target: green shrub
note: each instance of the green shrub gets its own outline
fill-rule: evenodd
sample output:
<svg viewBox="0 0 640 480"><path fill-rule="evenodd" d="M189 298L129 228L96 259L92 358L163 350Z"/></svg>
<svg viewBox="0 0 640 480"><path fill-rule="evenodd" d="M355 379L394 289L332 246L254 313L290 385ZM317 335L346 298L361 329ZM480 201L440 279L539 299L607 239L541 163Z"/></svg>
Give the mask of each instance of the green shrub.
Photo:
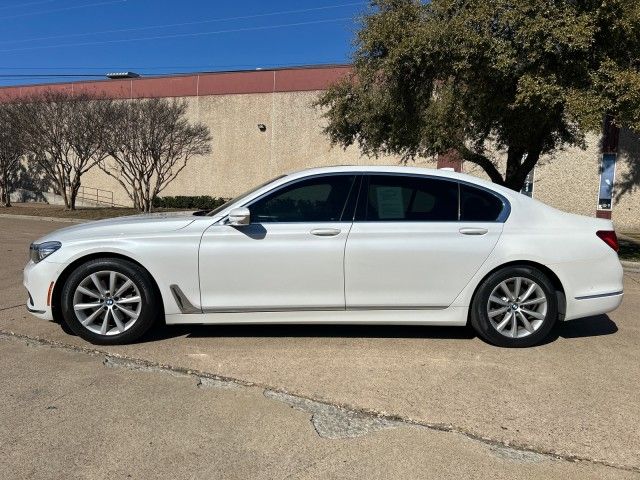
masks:
<svg viewBox="0 0 640 480"><path fill-rule="evenodd" d="M155 197L153 204L154 208L183 209L212 210L223 204L229 200L228 198L205 196L177 196Z"/></svg>

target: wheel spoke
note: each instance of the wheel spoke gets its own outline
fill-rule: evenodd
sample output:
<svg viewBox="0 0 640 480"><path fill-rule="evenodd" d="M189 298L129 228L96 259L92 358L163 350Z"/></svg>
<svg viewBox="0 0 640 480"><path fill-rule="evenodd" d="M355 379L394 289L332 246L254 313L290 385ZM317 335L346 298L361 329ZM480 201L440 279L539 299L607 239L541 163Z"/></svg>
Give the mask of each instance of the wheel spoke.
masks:
<svg viewBox="0 0 640 480"><path fill-rule="evenodd" d="M541 297L523 302L520 303L521 308L522 306L535 305L541 303L546 302L546 298L542 297Z"/></svg>
<svg viewBox="0 0 640 480"><path fill-rule="evenodd" d="M112 295L118 297L116 296L120 296L123 293L130 287L134 284L133 283L131 280L127 279L123 285L113 294Z"/></svg>
<svg viewBox="0 0 640 480"><path fill-rule="evenodd" d="M83 326L86 326L92 323L95 319L99 317L100 314L104 312L104 310L102 309L98 309L86 318L81 322Z"/></svg>
<svg viewBox="0 0 640 480"><path fill-rule="evenodd" d="M125 327L116 309L113 309L112 312L113 317L119 332L121 333L125 331Z"/></svg>
<svg viewBox="0 0 640 480"><path fill-rule="evenodd" d="M521 308L521 312L522 312L527 315L528 315L537 319L544 320L546 316L538 312L533 311L526 309Z"/></svg>
<svg viewBox="0 0 640 480"><path fill-rule="evenodd" d="M518 299L520 293L522 281L522 277L517 277L515 281L514 292L513 297L514 295L514 299Z"/></svg>
<svg viewBox="0 0 640 480"><path fill-rule="evenodd" d="M512 314L513 315L511 310L509 310L505 315L502 320L496 327L497 331L502 331L507 324L508 324L511 319Z"/></svg>
<svg viewBox="0 0 640 480"><path fill-rule="evenodd" d="M529 298L530 296L535 290L537 286L536 283L532 282L528 289L526 291L520 298L521 302L523 302Z"/></svg>
<svg viewBox="0 0 640 480"><path fill-rule="evenodd" d="M511 320L511 337L516 339L518 331L517 316L516 314L513 314Z"/></svg>
<svg viewBox="0 0 640 480"><path fill-rule="evenodd" d="M534 328L533 327L526 317L522 312L518 312L519 315L524 327L529 333L533 333L534 332Z"/></svg>
<svg viewBox="0 0 640 480"><path fill-rule="evenodd" d="M138 315L133 311L119 305L118 304L117 308L124 313L130 317L134 319L137 319Z"/></svg>
<svg viewBox="0 0 640 480"><path fill-rule="evenodd" d="M111 310L107 309L101 326L100 333L104 336L107 332L108 323L110 311Z"/></svg>
<svg viewBox="0 0 640 480"><path fill-rule="evenodd" d="M116 285L116 272L111 271L109 277L109 293L114 296L114 293Z"/></svg>
<svg viewBox="0 0 640 480"><path fill-rule="evenodd" d="M515 299L512 293L507 286L505 281L504 281L500 283L500 286L503 291L506 295L509 300L514 301Z"/></svg>
<svg viewBox="0 0 640 480"><path fill-rule="evenodd" d="M494 295L493 295L488 299L492 302L497 303L504 306L507 306L509 303Z"/></svg>
<svg viewBox="0 0 640 480"><path fill-rule="evenodd" d="M101 295L104 295L106 292L102 284L97 275L97 274L93 273L95 274L91 274L91 279Z"/></svg>
<svg viewBox="0 0 640 480"><path fill-rule="evenodd" d="M80 285L77 289L79 292L87 296L94 297L92 298L100 299L100 294L92 291Z"/></svg>
<svg viewBox="0 0 640 480"><path fill-rule="evenodd" d="M117 305L121 304L138 303L142 300L140 296L134 296L132 297L120 298L116 303Z"/></svg>
<svg viewBox="0 0 640 480"><path fill-rule="evenodd" d="M102 305L101 301L97 303L83 303L74 305L74 310L76 311L80 310L84 310L92 308L97 308L102 306Z"/></svg>
<svg viewBox="0 0 640 480"><path fill-rule="evenodd" d="M491 318L502 313L506 312L509 308L510 307L506 306L493 310L489 311L489 317Z"/></svg>

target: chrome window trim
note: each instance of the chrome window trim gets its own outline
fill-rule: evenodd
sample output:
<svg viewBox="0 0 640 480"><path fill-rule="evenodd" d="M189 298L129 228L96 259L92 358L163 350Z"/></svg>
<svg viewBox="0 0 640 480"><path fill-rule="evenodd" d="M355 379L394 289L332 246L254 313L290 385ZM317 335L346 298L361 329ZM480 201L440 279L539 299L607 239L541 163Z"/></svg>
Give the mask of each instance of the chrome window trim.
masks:
<svg viewBox="0 0 640 480"><path fill-rule="evenodd" d="M365 223L369 222L356 219L359 201L362 196L362 189L369 186L364 184L366 178L373 175L413 177L423 179L431 179L458 183L458 218L455 223L505 223L511 212L511 204L505 196L485 186L459 179L435 175L410 172L405 173L401 172L346 171L342 172L319 173L293 179L243 203L236 205L229 205L229 209L248 207L266 196L292 184L314 178L319 177L342 175L356 175L352 189L360 179L358 195L353 213L353 218L349 220L341 218L337 221L316 221L312 223ZM472 221L460 219L461 213L461 184L484 191L496 197L501 201L503 208L500 214L494 221ZM444 221L438 220L428 221L407 222L403 223L454 223L453 221ZM213 224L225 224L228 218L228 212ZM301 224L306 222L265 222L263 223L291 224ZM383 220L370 223L399 223L395 220Z"/></svg>

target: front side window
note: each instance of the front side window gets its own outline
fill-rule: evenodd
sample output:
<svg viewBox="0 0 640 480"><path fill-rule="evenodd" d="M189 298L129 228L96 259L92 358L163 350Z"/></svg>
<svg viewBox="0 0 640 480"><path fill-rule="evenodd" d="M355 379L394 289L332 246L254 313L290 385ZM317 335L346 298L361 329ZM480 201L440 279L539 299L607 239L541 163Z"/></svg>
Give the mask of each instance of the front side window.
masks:
<svg viewBox="0 0 640 480"><path fill-rule="evenodd" d="M359 206L358 219L368 221L458 221L458 182L415 176L389 175L371 175L364 200Z"/></svg>
<svg viewBox="0 0 640 480"><path fill-rule="evenodd" d="M259 199L249 206L252 222L257 223L300 222L321 222L340 221L343 215L346 203L355 180L355 175L326 175L299 181L279 189Z"/></svg>

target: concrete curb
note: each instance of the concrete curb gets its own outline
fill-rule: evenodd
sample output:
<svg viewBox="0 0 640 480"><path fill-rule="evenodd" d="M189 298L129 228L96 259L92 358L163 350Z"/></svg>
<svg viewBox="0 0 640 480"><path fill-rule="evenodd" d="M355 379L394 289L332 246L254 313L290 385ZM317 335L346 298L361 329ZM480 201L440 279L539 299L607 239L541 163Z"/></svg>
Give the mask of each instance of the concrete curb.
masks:
<svg viewBox="0 0 640 480"><path fill-rule="evenodd" d="M640 262L630 261L621 261L624 270L628 272L639 273L640 273Z"/></svg>
<svg viewBox="0 0 640 480"><path fill-rule="evenodd" d="M29 215L11 214L0 214L0 218L12 218L32 220L36 220L52 222L69 223L85 223L92 220L83 219L79 219L56 217L50 217Z"/></svg>

